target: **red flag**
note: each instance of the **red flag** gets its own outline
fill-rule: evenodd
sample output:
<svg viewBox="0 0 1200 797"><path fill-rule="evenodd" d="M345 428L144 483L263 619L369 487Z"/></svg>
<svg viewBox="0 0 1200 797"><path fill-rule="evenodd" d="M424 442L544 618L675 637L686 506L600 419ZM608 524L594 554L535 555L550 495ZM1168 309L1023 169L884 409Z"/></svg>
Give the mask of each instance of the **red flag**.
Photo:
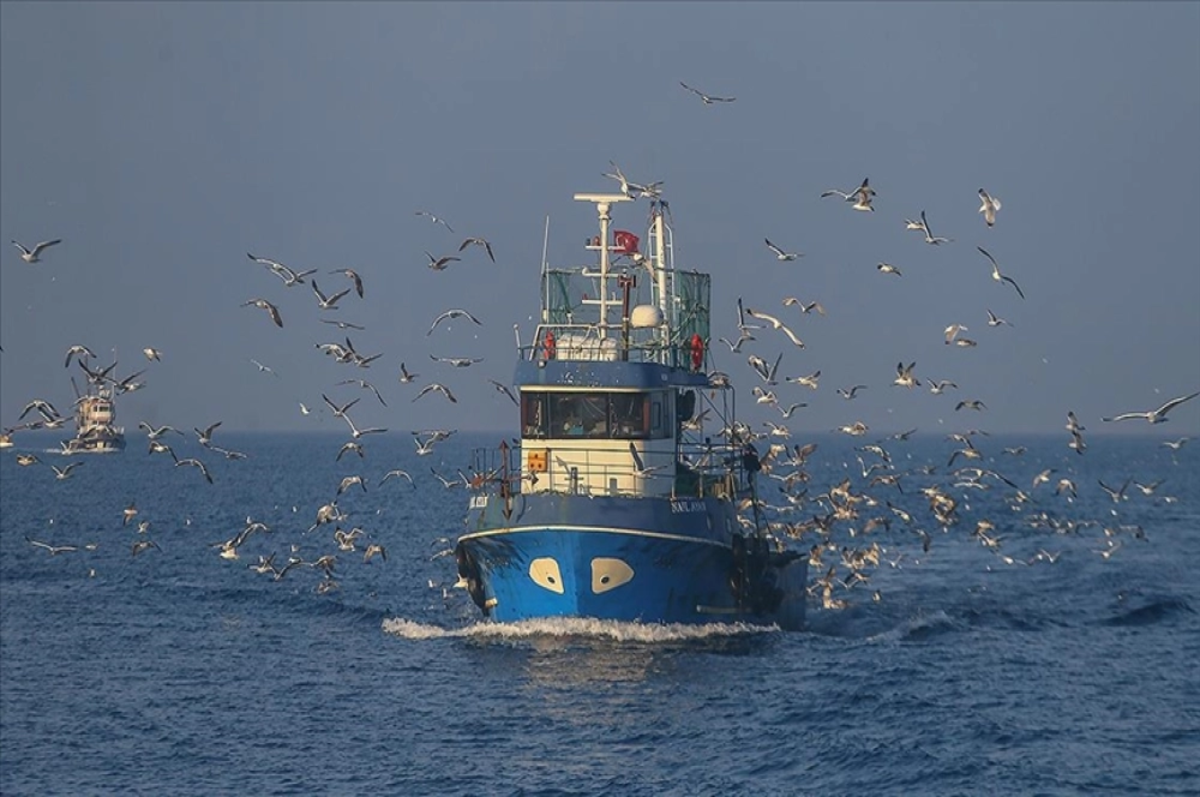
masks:
<svg viewBox="0 0 1200 797"><path fill-rule="evenodd" d="M632 254L638 251L638 247L640 241L639 237L630 232L621 230L614 231L615 249L619 254Z"/></svg>

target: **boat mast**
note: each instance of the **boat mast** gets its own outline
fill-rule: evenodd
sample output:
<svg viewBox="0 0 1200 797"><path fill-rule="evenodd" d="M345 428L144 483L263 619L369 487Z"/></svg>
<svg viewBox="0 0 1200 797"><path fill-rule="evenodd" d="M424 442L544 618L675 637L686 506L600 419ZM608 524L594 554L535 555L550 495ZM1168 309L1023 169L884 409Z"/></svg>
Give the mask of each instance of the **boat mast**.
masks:
<svg viewBox="0 0 1200 797"><path fill-rule="evenodd" d="M607 283L610 257L609 230L610 217L609 212L612 203L632 200L632 198L621 194L574 194L575 201L593 202L596 206L600 225L600 245L599 300L599 337L602 341L607 337L609 296Z"/></svg>

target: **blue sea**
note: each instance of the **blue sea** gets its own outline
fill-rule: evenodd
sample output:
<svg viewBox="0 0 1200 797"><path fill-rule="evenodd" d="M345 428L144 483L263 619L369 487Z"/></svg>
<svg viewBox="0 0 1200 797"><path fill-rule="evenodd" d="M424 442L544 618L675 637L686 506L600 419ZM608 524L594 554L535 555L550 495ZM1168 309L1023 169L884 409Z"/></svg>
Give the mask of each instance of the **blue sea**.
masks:
<svg viewBox="0 0 1200 797"><path fill-rule="evenodd" d="M420 458L407 434L365 438L365 457L336 456L342 436L220 433L214 442L249 455L234 462L178 437L179 456L197 455L209 465L215 483L161 455L149 455L139 434L123 454L63 458L51 433L22 434L0 459L0 790L5 795L89 794L718 795L763 794L1199 794L1200 785L1200 441L1173 452L1161 445L1168 436L1092 437L1082 457L1065 447L1069 435L1027 438L976 437L984 466L1004 474L1032 499L1013 508L1015 490L989 478L990 490L952 485L945 463L957 445L933 434L885 443L898 470L934 469L902 478L901 487L866 486L852 438L821 435L809 465L811 498L850 475L854 491L878 499L861 517L890 514L885 501L910 510L931 546L905 524L834 531L837 545L879 545L883 553L868 582L837 590L847 607L828 610L814 597L804 632L740 625L686 627L551 621L506 626L484 622L455 579L452 541L461 528L468 494L436 480L467 466L472 447L498 445L501 434L457 434ZM249 567L274 552L277 562L336 554L332 587L317 568L296 567L279 582ZM336 498L348 527L364 530L355 552L338 551L329 523L309 532L320 506ZM920 487L940 483L959 501L959 522L945 531L932 520ZM250 536L233 561L218 554L250 518L271 528ZM1096 482L1119 488L1127 480L1162 483L1147 496L1133 484L1114 502ZM972 533L983 517L994 523L995 551ZM334 495L343 476L362 473L368 485ZM368 542L385 545L388 559L362 560ZM763 497L781 504L773 479L762 476ZM1078 488L1072 500L1053 490L1064 476ZM52 555L26 539L79 549ZM406 468L416 482L381 478L393 468ZM1033 475L1055 467L1050 483L1031 488ZM50 466L83 463L61 481ZM20 453L36 452L41 462L21 468ZM138 511L125 526L122 511L133 503ZM160 546L131 554L141 539ZM811 503L793 521L822 511Z"/></svg>

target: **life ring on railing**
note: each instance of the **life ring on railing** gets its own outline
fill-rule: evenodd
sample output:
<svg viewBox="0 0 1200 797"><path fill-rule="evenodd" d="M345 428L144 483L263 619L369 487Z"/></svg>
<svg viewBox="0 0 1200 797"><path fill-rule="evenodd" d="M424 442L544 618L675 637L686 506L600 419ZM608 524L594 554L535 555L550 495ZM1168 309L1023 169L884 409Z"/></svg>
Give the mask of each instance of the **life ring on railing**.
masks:
<svg viewBox="0 0 1200 797"><path fill-rule="evenodd" d="M690 342L691 358L692 371L699 371L703 365L704 357L704 343L701 337L697 334L693 334Z"/></svg>
<svg viewBox="0 0 1200 797"><path fill-rule="evenodd" d="M554 334L552 330L547 330L544 339L544 353L545 359L550 360L555 359L556 355L556 342Z"/></svg>

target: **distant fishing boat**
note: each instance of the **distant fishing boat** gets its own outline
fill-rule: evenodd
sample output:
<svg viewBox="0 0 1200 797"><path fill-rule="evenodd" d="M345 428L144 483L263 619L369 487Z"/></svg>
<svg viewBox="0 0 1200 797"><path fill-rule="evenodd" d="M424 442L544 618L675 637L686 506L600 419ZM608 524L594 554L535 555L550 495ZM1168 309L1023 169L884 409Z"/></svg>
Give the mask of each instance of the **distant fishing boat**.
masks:
<svg viewBox="0 0 1200 797"><path fill-rule="evenodd" d="M111 453L125 450L126 443L123 428L115 426L115 408L113 388L109 386L89 387L88 392L79 396L76 401L75 421L76 433L74 437L62 443L64 454L89 453Z"/></svg>
<svg viewBox="0 0 1200 797"><path fill-rule="evenodd" d="M756 474L760 466L748 429L734 420L735 392L723 375L706 373L710 332L710 275L675 269L666 202L651 201L647 254L640 253L638 235L611 227L610 210L631 198L623 194L577 194L573 199L596 206L600 234L584 241L591 265L543 270L541 318L532 342L519 345L514 381L520 406L521 444L475 451L466 528L455 548L460 581L485 616L501 622L550 617L577 617L660 623L754 622L794 629L804 625L808 558L782 547L768 534L757 510Z"/></svg>

